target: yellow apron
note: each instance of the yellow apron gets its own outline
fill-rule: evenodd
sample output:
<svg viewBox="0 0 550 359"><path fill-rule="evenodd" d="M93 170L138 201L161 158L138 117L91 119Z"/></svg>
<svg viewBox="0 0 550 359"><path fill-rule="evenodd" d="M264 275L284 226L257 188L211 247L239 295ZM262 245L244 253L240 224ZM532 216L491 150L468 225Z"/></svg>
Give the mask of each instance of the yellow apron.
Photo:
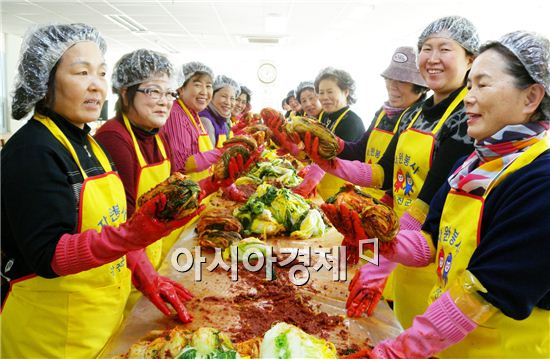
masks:
<svg viewBox="0 0 550 359"><path fill-rule="evenodd" d="M484 202L489 193L510 174L530 163L542 153L548 149L548 144L543 140L532 146L518 158L493 181L482 197L452 190L448 194L443 210L440 225L436 259L437 265L437 271L436 283L430 295L430 301L433 301L449 289L452 283L464 273L472 255L480 241L480 232ZM535 308L527 319L519 321L506 316L500 311L486 322L477 328L459 343L440 353L439 358L550 358L550 311Z"/></svg>
<svg viewBox="0 0 550 359"><path fill-rule="evenodd" d="M166 154L166 151L159 135L155 135L155 139L160 152L163 158L163 161L151 164L147 164L139 147L138 143L127 116L123 114L124 125L131 136L140 167L136 191L136 199L170 176L171 170L170 162ZM177 240L185 227L180 229L176 229L167 236L146 247L146 253L154 268L158 271L163 259L163 248L167 247L166 253ZM142 294L133 286L126 306L125 313L129 313Z"/></svg>
<svg viewBox="0 0 550 359"><path fill-rule="evenodd" d="M376 164L384 154L395 133L396 133L403 115L407 112L408 108L401 113L401 114L391 132L377 128L380 123L386 114L384 110L381 111L376 120L375 125L368 139L365 152L365 163L372 164ZM381 199L385 195L385 191L374 188L366 187L362 189L377 199Z"/></svg>
<svg viewBox="0 0 550 359"><path fill-rule="evenodd" d="M377 128L380 123L386 114L384 110L381 110L377 118L373 129L367 142L365 153L365 163L372 164L376 164L384 154L395 133L396 133L403 115L407 112L408 108L406 108L399 117L392 131L388 131ZM384 289L383 296L385 300L393 301L395 282L393 273L388 278ZM363 187L362 190L379 200L384 196L386 192L380 189L368 187Z"/></svg>
<svg viewBox="0 0 550 359"><path fill-rule="evenodd" d="M170 176L171 170L170 162L166 154L165 148L159 135L155 135L155 139L160 152L163 158L162 162L151 164L147 164L142 154L135 136L131 128L130 123L125 114L123 115L124 123L132 138L134 147L140 166L140 172L138 178L138 183L136 191L136 199L147 192L159 183L165 180ZM180 229L176 229L167 236L146 247L146 252L155 269L159 268L163 258L162 254L164 246L170 248L179 237L184 227Z"/></svg>
<svg viewBox="0 0 550 359"><path fill-rule="evenodd" d="M225 142L228 138L232 138L233 137L233 133L230 129L229 134L229 136L225 134L220 134L218 137L218 139L216 147L218 148L222 148Z"/></svg>
<svg viewBox="0 0 550 359"><path fill-rule="evenodd" d="M436 135L455 108L461 103L467 92L465 87L449 106L437 124L431 132L427 133L412 129L413 125L420 115L421 109L415 116L406 130L400 135L395 154L394 165L394 179L393 184L394 208L400 218L416 198L423 185L432 163L432 157ZM415 316L424 313L428 304L427 299L434 282L433 274L436 265L431 264L426 267L416 268L399 265L394 272L395 287L394 294L394 308L396 315L402 326L406 328L412 325L412 321Z"/></svg>
<svg viewBox="0 0 550 359"><path fill-rule="evenodd" d="M37 276L27 277L11 283L10 293L5 302L2 315L2 358L76 358L88 359L98 357L104 347L121 323L125 304L130 290L130 273L126 265L125 256L108 264L76 274L50 279ZM51 119L38 115L34 118L45 125L58 141L62 143L71 154L84 177L84 181L80 195L78 226L79 233L89 229L100 230L103 225L117 226L126 220L126 203L123 184L117 174L113 171L105 154L90 135L89 139L92 149L105 171L102 175L88 177L81 166L75 151L70 142Z"/></svg>
<svg viewBox="0 0 550 359"><path fill-rule="evenodd" d="M340 178L329 173L325 173L322 179L317 186L317 191L325 201L330 197L336 193L339 189L348 182ZM345 116L350 110L349 108L338 117L334 124L330 127L330 131L334 133L337 127L342 120ZM322 115L320 115L319 119L322 120Z"/></svg>
<svg viewBox="0 0 550 359"><path fill-rule="evenodd" d="M199 134L198 141L199 152L206 152L212 150L214 148L208 134L204 128L199 118L194 116L181 99L178 99L178 102L186 114L189 119L197 130ZM211 174L209 168L199 172L190 173L186 173L193 181L198 182L202 179L206 178Z"/></svg>

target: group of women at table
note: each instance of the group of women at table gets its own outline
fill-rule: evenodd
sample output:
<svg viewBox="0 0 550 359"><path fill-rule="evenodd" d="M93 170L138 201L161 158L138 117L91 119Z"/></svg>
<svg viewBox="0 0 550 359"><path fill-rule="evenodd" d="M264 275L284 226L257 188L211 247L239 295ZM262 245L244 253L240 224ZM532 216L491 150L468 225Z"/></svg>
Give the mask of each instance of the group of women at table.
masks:
<svg viewBox="0 0 550 359"><path fill-rule="evenodd" d="M383 75L389 96L365 133L361 119L348 108L355 101L353 80L346 71L324 68L313 83L301 82L294 95L305 115L318 119L339 137L339 156L329 162L318 155L319 139L306 135L304 150L315 163L304 181L325 196L338 191L337 181L345 180L366 188L371 195L393 206L400 218L400 232L390 244L381 247L379 266L367 264L359 268L351 283L347 307L349 317L372 313L393 271L395 284L384 293L394 301L396 315L406 330L400 335L359 354L371 358L427 358L436 354L440 358L550 357L550 280L545 274L548 270L550 202L544 196L550 189L550 155L547 138L550 116L550 41L530 32L514 32L481 46L474 24L462 17L444 17L429 24L418 38L417 49L401 46L395 52ZM250 90L241 98L239 84L224 76L215 77L207 66L194 62L183 65L184 80L175 84L175 69L163 54L141 49L124 55L114 67L111 85L118 98L115 118L104 124L92 139L87 123L97 120L107 92L104 40L94 28L83 24L43 26L28 35L23 44L18 79L12 105L12 116L19 120L34 110L33 116L8 142L2 152L2 357L92 358L98 356L141 291L166 315L173 306L183 323L192 320L183 303L192 296L182 285L157 274L156 269L185 224L195 216L169 222L157 222L152 214L166 203L161 195L137 209L136 198L177 170L192 176L207 194L227 185L246 167L239 158L231 160L230 178L222 183L209 177L209 167L221 157L224 138L230 135L230 120L233 107L249 110ZM366 237L358 225L339 229L349 250L357 250L358 241ZM295 154L296 148L277 123L268 123L282 147ZM130 276L137 293L130 296Z"/></svg>

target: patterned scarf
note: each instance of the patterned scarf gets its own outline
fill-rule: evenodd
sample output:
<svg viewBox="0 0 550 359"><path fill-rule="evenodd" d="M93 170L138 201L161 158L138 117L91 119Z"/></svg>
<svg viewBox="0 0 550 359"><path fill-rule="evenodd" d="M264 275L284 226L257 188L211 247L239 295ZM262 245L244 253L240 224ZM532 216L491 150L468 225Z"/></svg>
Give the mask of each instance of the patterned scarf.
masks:
<svg viewBox="0 0 550 359"><path fill-rule="evenodd" d="M548 123L544 122L529 122L531 123L516 125L510 125L505 127L490 137L481 141L475 141L475 150L453 174L449 177L448 182L453 189L464 191L478 196L482 196L493 180L501 173L517 158L531 146L543 139L549 127Z"/></svg>
<svg viewBox="0 0 550 359"><path fill-rule="evenodd" d="M406 108L398 108L390 106L389 102L387 100L383 105L383 109L389 119L393 119L395 117L400 115L405 109Z"/></svg>

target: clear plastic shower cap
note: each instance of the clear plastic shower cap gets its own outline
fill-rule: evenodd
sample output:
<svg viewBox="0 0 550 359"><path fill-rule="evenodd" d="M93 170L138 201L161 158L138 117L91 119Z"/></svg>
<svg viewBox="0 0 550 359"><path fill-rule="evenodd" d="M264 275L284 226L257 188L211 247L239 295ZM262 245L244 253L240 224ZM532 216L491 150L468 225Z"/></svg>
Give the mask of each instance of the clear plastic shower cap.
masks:
<svg viewBox="0 0 550 359"><path fill-rule="evenodd" d="M79 42L90 41L96 43L104 55L106 50L106 42L95 28L85 24L77 23L74 24L43 25L33 28L26 33L21 46L19 63L12 103L12 117L17 120L26 116L38 102L46 96L48 88L48 83L51 71L65 52L72 46Z"/></svg>

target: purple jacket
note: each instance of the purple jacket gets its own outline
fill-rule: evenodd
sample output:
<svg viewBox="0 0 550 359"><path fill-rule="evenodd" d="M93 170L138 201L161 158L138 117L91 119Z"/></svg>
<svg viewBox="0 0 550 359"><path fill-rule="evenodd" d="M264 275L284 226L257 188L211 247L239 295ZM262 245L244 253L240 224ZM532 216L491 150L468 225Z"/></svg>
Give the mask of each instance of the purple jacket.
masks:
<svg viewBox="0 0 550 359"><path fill-rule="evenodd" d="M228 137L230 129L229 123L230 119L222 116L215 110L210 103L207 108L199 113L200 117L208 118L211 122L214 128L215 132L215 139L216 143L213 145L217 145L219 135L224 134Z"/></svg>

